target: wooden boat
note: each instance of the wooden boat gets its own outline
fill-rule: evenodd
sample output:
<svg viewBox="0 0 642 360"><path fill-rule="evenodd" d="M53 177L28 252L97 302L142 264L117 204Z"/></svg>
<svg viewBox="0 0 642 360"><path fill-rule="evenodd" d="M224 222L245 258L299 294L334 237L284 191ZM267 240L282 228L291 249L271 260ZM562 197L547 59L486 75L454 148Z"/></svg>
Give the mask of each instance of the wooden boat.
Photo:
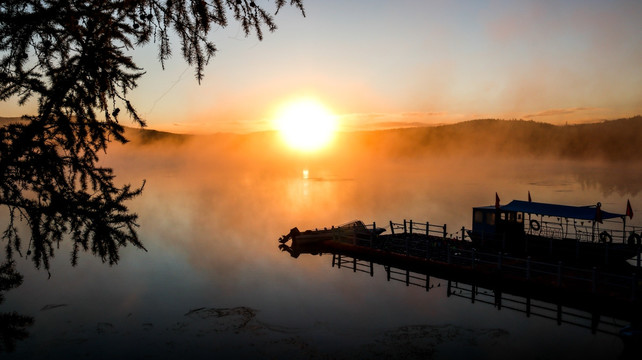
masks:
<svg viewBox="0 0 642 360"><path fill-rule="evenodd" d="M385 229L376 227L370 228L365 225L362 221L357 220L335 227L321 229L307 230L302 232L296 227L290 230L288 234L281 237L278 242L285 243L290 240L294 243L301 245L304 244L311 244L320 243L325 241L350 242L354 242L358 239L367 239L377 236L386 230Z"/></svg>

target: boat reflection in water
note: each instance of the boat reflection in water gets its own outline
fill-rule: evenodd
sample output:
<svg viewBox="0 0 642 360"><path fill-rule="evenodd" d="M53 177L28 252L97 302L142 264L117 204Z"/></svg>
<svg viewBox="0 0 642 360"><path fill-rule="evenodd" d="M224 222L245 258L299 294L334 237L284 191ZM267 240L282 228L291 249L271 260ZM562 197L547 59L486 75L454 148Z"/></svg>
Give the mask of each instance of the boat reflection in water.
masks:
<svg viewBox="0 0 642 360"><path fill-rule="evenodd" d="M491 305L498 310L506 309L522 313L527 317L550 319L559 325L566 324L588 329L591 333L609 334L622 340L624 350L619 358L637 358L642 347L640 326L642 317L641 302L637 292L639 281L634 275L629 277L615 274L598 273L595 269L587 274L582 274L583 269L564 268L559 264L555 265L542 263L530 262L523 269L514 259L504 258L499 260L485 259L492 262L492 271L484 264L485 258L476 254L469 258L460 252L452 251L450 263L438 263L425 258L389 251L369 251L364 247L344 246L337 242L329 241L314 243L293 241L290 245L281 242L278 248L296 258L303 254L322 255L331 255L331 264L333 268L369 274L373 278L376 267L384 267L387 281L425 288L427 292L436 287L446 287L447 298L466 298L472 303Z"/></svg>

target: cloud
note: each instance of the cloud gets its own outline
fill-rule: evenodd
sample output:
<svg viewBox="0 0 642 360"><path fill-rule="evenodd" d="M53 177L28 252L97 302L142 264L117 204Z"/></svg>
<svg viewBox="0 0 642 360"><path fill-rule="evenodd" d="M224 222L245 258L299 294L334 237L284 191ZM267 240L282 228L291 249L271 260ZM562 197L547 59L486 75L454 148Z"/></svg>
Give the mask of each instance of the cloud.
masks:
<svg viewBox="0 0 642 360"><path fill-rule="evenodd" d="M400 114L403 118L413 117L417 118L418 117L422 118L426 117L441 116L445 116L448 114L445 112L405 112Z"/></svg>
<svg viewBox="0 0 642 360"><path fill-rule="evenodd" d="M340 116L340 126L341 130L346 130L350 131L359 130L378 130L396 128L431 126L442 123L448 120L450 115L446 112L403 112L399 113L357 113L345 114Z"/></svg>
<svg viewBox="0 0 642 360"><path fill-rule="evenodd" d="M530 114L523 116L526 118L542 117L555 116L567 115L576 113L580 112L595 111L602 110L604 109L593 107L574 107L576 108L555 109L551 109L545 110Z"/></svg>

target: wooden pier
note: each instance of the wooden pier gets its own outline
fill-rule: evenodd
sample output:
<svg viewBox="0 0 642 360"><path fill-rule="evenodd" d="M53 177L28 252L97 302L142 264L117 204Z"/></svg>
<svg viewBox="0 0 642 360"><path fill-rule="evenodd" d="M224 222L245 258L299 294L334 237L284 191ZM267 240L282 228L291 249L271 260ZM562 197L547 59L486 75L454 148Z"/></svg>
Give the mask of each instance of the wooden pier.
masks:
<svg viewBox="0 0 642 360"><path fill-rule="evenodd" d="M422 273L430 272L435 273L445 271L451 274L456 273L470 279L485 279L526 289L545 290L553 289L557 292L580 297L588 296L607 298L616 298L621 301L639 303L642 280L638 274L642 274L641 268L629 265L608 268L571 266L558 261L552 262L532 259L528 257L514 257L502 252L493 253L478 251L470 246L469 242L461 240L465 238L465 229L461 229L462 238L457 238L459 234L448 234L446 225L437 225L426 222L404 221L400 223L390 222L390 235L373 235L369 237L349 235L345 236L338 230L332 239L313 246L317 252L330 252L340 256L349 256L353 258L366 259L373 263L385 264ZM376 228L376 224L372 224L372 228ZM297 251L295 242L293 248Z"/></svg>
<svg viewBox="0 0 642 360"><path fill-rule="evenodd" d="M465 298L473 302L492 304L498 309L510 309L524 313L527 317L536 316L557 321L558 325L569 324L617 336L624 342L623 358L637 358L642 350L642 270L639 250L635 264L608 258L610 243L604 243L588 250L605 251L605 256L583 258L579 261L579 243L576 244L574 263L565 263L554 259L559 255L551 244L548 252L534 254L538 257L513 256L507 251L480 251L474 247L472 241L466 241L466 228L450 233L445 225L405 220L401 223L389 222L390 234L381 234L375 223L365 226L359 221L361 230L355 232L345 228L331 228L329 237L316 243L297 242L294 237L290 247L280 240L279 248L296 258L303 254L332 254L332 267L374 276L377 266L384 266L386 281L399 281L408 286L419 286L428 291L437 287L446 287L446 296Z"/></svg>

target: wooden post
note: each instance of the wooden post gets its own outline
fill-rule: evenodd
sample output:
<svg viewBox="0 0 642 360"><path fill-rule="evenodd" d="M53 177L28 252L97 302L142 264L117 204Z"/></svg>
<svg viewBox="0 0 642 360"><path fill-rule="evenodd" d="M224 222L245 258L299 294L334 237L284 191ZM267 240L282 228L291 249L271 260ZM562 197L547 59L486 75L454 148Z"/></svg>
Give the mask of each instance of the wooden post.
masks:
<svg viewBox="0 0 642 360"><path fill-rule="evenodd" d="M413 232L413 223L412 219L410 219L409 224L409 233L412 234Z"/></svg>
<svg viewBox="0 0 642 360"><path fill-rule="evenodd" d="M447 226L445 223L443 226L443 238L446 239L447 233Z"/></svg>
<svg viewBox="0 0 642 360"><path fill-rule="evenodd" d="M526 270L526 279L529 280L530 280L531 276L531 257L529 256L527 257Z"/></svg>
<svg viewBox="0 0 642 360"><path fill-rule="evenodd" d="M373 277L374 271L373 263L374 262L370 261L370 276Z"/></svg>
<svg viewBox="0 0 642 360"><path fill-rule="evenodd" d="M475 301L475 287L476 286L472 285L471 290L471 303L474 303Z"/></svg>
<svg viewBox="0 0 642 360"><path fill-rule="evenodd" d="M429 226L429 222L426 222L426 232L425 230L426 238L426 258L429 258L430 256L430 248L431 244L430 237L429 231L430 233Z"/></svg>
<svg viewBox="0 0 642 360"><path fill-rule="evenodd" d="M426 250L425 257L426 259L430 258L430 251L431 243L428 238L425 242L426 246Z"/></svg>
<svg viewBox="0 0 642 360"><path fill-rule="evenodd" d="M353 258L353 272L356 272L357 268L357 259L355 258Z"/></svg>
<svg viewBox="0 0 642 360"><path fill-rule="evenodd" d="M336 254L333 254L332 257L332 267L335 267Z"/></svg>
<svg viewBox="0 0 642 360"><path fill-rule="evenodd" d="M376 233L376 222L373 222L373 229L370 235L370 247L374 246L373 245L373 241L375 236L377 236Z"/></svg>
<svg viewBox="0 0 642 360"><path fill-rule="evenodd" d="M341 254L338 255L337 267L340 268L341 268Z"/></svg>
<svg viewBox="0 0 642 360"><path fill-rule="evenodd" d="M390 221L390 226L391 234L394 235L394 225L392 221Z"/></svg>
<svg viewBox="0 0 642 360"><path fill-rule="evenodd" d="M406 270L406 286L409 286L410 284L410 271L408 270Z"/></svg>
<svg viewBox="0 0 642 360"><path fill-rule="evenodd" d="M426 287L426 292L428 292L430 288L430 276L428 275L426 275L426 284L425 289Z"/></svg>
<svg viewBox="0 0 642 360"><path fill-rule="evenodd" d="M592 270L592 293L596 294L597 280L597 271L596 267L593 267Z"/></svg>
<svg viewBox="0 0 642 360"><path fill-rule="evenodd" d="M472 269L475 269L475 258L476 250L474 249L472 249L471 254L471 263Z"/></svg>
<svg viewBox="0 0 642 360"><path fill-rule="evenodd" d="M498 255L498 270L501 271L502 269L502 252L499 252Z"/></svg>
<svg viewBox="0 0 642 360"><path fill-rule="evenodd" d="M447 297L450 297L452 293L451 289L451 285L452 281L450 280L448 280L447 287Z"/></svg>
<svg viewBox="0 0 642 360"><path fill-rule="evenodd" d="M409 253L409 236L405 235L407 236L404 236L405 248L405 254L408 255Z"/></svg>
<svg viewBox="0 0 642 360"><path fill-rule="evenodd" d="M406 220L405 218L403 224L404 234L407 234L407 225Z"/></svg>
<svg viewBox="0 0 642 360"><path fill-rule="evenodd" d="M632 291L631 300L634 301L636 300L637 294L637 278L636 273L632 273Z"/></svg>
<svg viewBox="0 0 642 360"><path fill-rule="evenodd" d="M558 287L560 287L562 282L562 262L560 261L558 261L557 282Z"/></svg>
<svg viewBox="0 0 642 360"><path fill-rule="evenodd" d="M531 313L531 298L529 295L526 299L526 316L529 317L530 317Z"/></svg>
<svg viewBox="0 0 642 360"><path fill-rule="evenodd" d="M462 236L461 241L464 241L465 239L465 226L464 228L463 225L461 230Z"/></svg>
<svg viewBox="0 0 642 360"><path fill-rule="evenodd" d="M387 277L387 281L390 281L391 277L391 273L390 266L386 266L385 269L386 269Z"/></svg>

